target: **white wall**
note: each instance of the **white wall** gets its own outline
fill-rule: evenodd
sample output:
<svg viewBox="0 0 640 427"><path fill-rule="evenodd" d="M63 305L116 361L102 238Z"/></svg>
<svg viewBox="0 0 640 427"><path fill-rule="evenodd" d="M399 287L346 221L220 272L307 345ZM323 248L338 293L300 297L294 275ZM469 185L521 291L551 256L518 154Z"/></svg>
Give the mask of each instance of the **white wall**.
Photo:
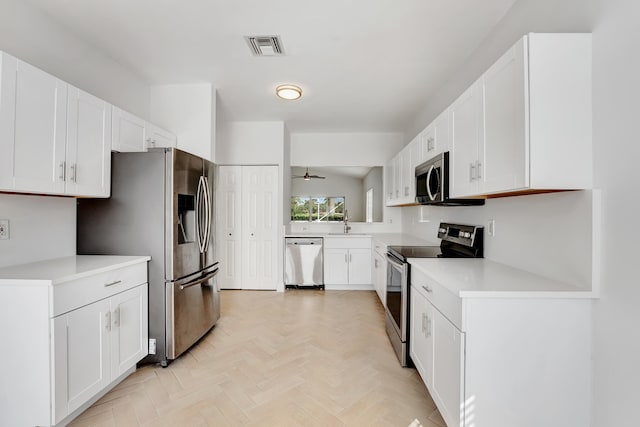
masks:
<svg viewBox="0 0 640 427"><path fill-rule="evenodd" d="M143 79L108 56L64 28L23 0L2 0L0 7L0 49L9 53L75 86L146 119L149 117L149 84Z"/></svg>
<svg viewBox="0 0 640 427"><path fill-rule="evenodd" d="M373 222L378 222L383 221L383 206L385 202L384 198L383 179L383 168L377 167L371 169L369 173L365 177L363 181L364 202L366 206L366 191L373 188ZM366 212L365 214L365 220L366 218Z"/></svg>
<svg viewBox="0 0 640 427"><path fill-rule="evenodd" d="M402 218L403 232L437 242L437 229L440 222L449 222L485 226L484 242L485 258L506 264L551 278L567 282L583 288L591 289L592 219L592 191L587 191L568 192L512 197L486 200L485 206L469 206L449 207L427 206L404 208ZM490 237L486 231L488 220L495 220L495 237Z"/></svg>
<svg viewBox="0 0 640 427"><path fill-rule="evenodd" d="M297 166L382 166L403 147L403 135L399 133L291 133L291 164Z"/></svg>
<svg viewBox="0 0 640 427"><path fill-rule="evenodd" d="M216 163L229 165L234 164L238 165L259 164L273 164L282 165L284 160L284 149L285 127L284 122L232 122L220 123L219 129L218 142L216 149Z"/></svg>
<svg viewBox="0 0 640 427"><path fill-rule="evenodd" d="M592 424L596 427L637 425L636 405L640 398L638 383L640 376L640 333L637 327L640 322L640 290L637 265L638 251L633 238L640 211L637 187L640 180L638 132L636 124L640 115L640 55L640 25L640 3L627 0L519 0L464 66L429 101L422 112L405 129L409 139L449 104L503 52L519 37L528 32L568 32L589 31L593 32L593 117L594 185L601 190L602 200L601 283L601 297L593 303L593 322L594 362ZM557 195L528 196L489 202L485 208L473 208L463 216L466 221L481 222L490 214L506 207L509 213L500 223L513 224L537 216L528 209L535 209L539 199L557 222L552 227L560 234L554 235L543 226L547 214L535 221L538 225L528 243L533 245L528 251L540 250L540 256L550 258L545 252L549 251L570 261L567 270L576 270L579 258L559 252L575 250L576 242L583 242L581 224L590 209L570 192ZM508 257L503 251L513 248L513 259L522 248L519 232L502 240L501 227L498 223L496 243L489 251L493 256ZM405 224L419 219L420 209L412 208L403 215ZM415 230L409 224L404 230ZM434 216L445 216L438 211Z"/></svg>
<svg viewBox="0 0 640 427"><path fill-rule="evenodd" d="M151 86L150 97L150 121L155 124L176 134L178 139L177 147L185 151L198 155L211 161L215 161L216 89L209 83L195 84L157 85Z"/></svg>
<svg viewBox="0 0 640 427"><path fill-rule="evenodd" d="M0 219L8 219L10 223L10 240L0 240L0 267L31 262L53 258L75 255L76 251L76 200L72 198L18 195L0 194Z"/></svg>

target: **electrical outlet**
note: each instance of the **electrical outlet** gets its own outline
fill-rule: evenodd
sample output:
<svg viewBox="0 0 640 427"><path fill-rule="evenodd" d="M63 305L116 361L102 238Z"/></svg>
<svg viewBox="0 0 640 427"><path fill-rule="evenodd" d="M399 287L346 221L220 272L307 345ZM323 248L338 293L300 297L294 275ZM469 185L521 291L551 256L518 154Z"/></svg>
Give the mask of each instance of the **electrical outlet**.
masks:
<svg viewBox="0 0 640 427"><path fill-rule="evenodd" d="M488 221L488 225L487 230L489 236L495 236L495 220L492 219Z"/></svg>
<svg viewBox="0 0 640 427"><path fill-rule="evenodd" d="M148 349L149 354L156 354L156 339L152 338L149 338L149 342Z"/></svg>
<svg viewBox="0 0 640 427"><path fill-rule="evenodd" d="M7 219L3 219L1 220L0 221L0 240L5 240L9 239L9 220Z"/></svg>

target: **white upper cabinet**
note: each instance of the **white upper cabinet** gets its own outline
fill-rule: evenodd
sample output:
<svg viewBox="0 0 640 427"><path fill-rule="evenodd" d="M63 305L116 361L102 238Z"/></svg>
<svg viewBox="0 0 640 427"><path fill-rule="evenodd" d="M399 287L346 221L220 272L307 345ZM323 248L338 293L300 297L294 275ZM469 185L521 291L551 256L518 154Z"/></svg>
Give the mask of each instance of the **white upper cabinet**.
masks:
<svg viewBox="0 0 640 427"><path fill-rule="evenodd" d="M111 150L121 152L142 152L147 150L147 122L140 118L119 108L114 106L112 113L112 141Z"/></svg>
<svg viewBox="0 0 640 427"><path fill-rule="evenodd" d="M66 193L81 196L109 197L110 191L110 157L111 135L111 105L102 100L76 88L69 86L68 99L68 117L66 167Z"/></svg>
<svg viewBox="0 0 640 427"><path fill-rule="evenodd" d="M482 132L481 82L477 81L460 96L450 107L451 129L452 133L449 178L451 187L450 192L452 197L475 194L479 192L477 172L478 164L478 155Z"/></svg>
<svg viewBox="0 0 640 427"><path fill-rule="evenodd" d="M451 193L453 197L485 195L525 191L587 189L592 187L591 99L591 34L529 34L521 39L507 52L471 87L451 107L452 150L451 161Z"/></svg>
<svg viewBox="0 0 640 427"><path fill-rule="evenodd" d="M66 127L67 99L67 85L60 80L32 66L3 53L2 58L2 95L2 125L8 124L13 118L13 125L2 129L2 156L7 167L11 172L11 177L6 176L3 180L5 190L52 194L64 194Z"/></svg>
<svg viewBox="0 0 640 427"><path fill-rule="evenodd" d="M417 136L392 159L387 164L387 195L386 206L398 206L411 204L415 204L415 168L412 153L419 151L419 136Z"/></svg>
<svg viewBox="0 0 640 427"><path fill-rule="evenodd" d="M1 156L0 189L7 191L46 194L105 197L109 197L110 171L111 106L107 103L65 83L47 73L2 52L0 99L0 148Z"/></svg>
<svg viewBox="0 0 640 427"><path fill-rule="evenodd" d="M146 144L146 148L155 148L159 147L170 148L175 148L177 145L177 139L176 135L170 132L148 122L146 127L147 133Z"/></svg>
<svg viewBox="0 0 640 427"><path fill-rule="evenodd" d="M420 160L416 163L418 165L424 162L449 149L449 109L446 109L421 133L420 144Z"/></svg>

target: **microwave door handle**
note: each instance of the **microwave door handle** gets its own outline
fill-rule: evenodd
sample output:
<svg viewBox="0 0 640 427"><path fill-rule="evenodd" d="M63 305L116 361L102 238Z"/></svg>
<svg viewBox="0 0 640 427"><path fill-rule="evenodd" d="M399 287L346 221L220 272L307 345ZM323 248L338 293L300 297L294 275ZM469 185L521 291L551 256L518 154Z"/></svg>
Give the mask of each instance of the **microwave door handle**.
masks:
<svg viewBox="0 0 640 427"><path fill-rule="evenodd" d="M426 183L426 187L428 195L430 200L433 201L435 200L435 195L432 194L430 187L430 183L431 175L434 170L435 169L433 165L431 165L427 174Z"/></svg>

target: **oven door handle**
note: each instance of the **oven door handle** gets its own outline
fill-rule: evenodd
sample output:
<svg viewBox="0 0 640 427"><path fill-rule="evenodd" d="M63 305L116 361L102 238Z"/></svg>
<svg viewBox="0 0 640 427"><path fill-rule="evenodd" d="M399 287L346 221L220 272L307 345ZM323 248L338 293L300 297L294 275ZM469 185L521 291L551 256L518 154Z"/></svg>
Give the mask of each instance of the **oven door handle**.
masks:
<svg viewBox="0 0 640 427"><path fill-rule="evenodd" d="M393 256L389 254L387 254L387 261L391 264L399 269L404 271L405 267L406 267L405 263L401 262L398 262L396 258Z"/></svg>

